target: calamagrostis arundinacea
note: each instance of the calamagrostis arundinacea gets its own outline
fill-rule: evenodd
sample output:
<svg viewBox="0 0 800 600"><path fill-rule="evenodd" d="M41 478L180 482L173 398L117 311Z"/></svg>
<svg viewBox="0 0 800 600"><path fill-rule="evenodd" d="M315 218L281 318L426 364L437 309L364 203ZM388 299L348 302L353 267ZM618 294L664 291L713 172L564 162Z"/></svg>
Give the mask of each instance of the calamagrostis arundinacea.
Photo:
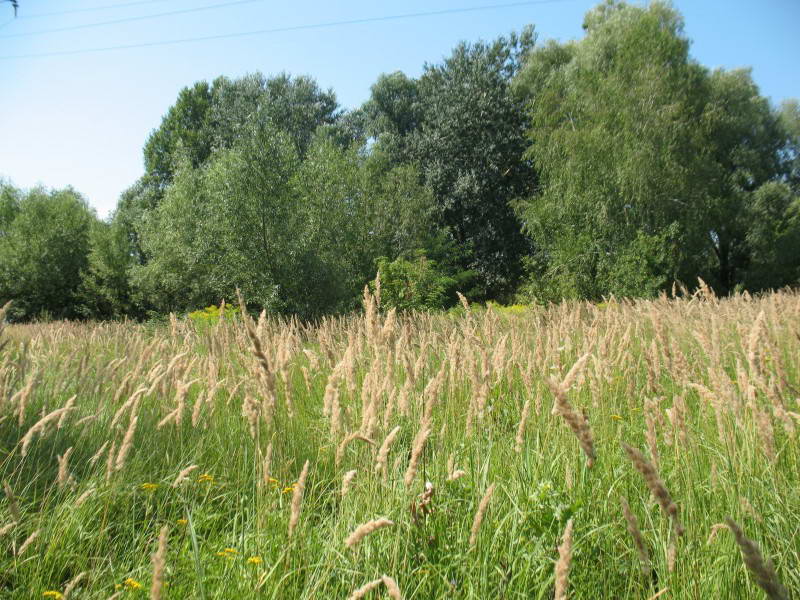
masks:
<svg viewBox="0 0 800 600"><path fill-rule="evenodd" d="M426 442L431 433L431 428L426 424L423 425L415 437L412 447L412 451L408 466L404 478L404 483L406 487L410 487L412 484L417 472L417 467L419 459L423 451Z"/></svg>
<svg viewBox="0 0 800 600"><path fill-rule="evenodd" d="M396 426L386 437L380 447L377 455L374 469L376 473L380 473L387 474L387 463L388 455L391 446L401 429L400 426Z"/></svg>
<svg viewBox="0 0 800 600"><path fill-rule="evenodd" d="M4 481L3 484L6 497L7 498L9 511L14 522L19 524L21 521L21 516L20 509L12 490L10 486L7 481Z"/></svg>
<svg viewBox="0 0 800 600"><path fill-rule="evenodd" d="M569 519L563 533L561 545L558 546L559 558L555 566L555 600L567 600L567 596L569 571L571 563L572 553L572 542L573 520Z"/></svg>
<svg viewBox="0 0 800 600"><path fill-rule="evenodd" d="M180 471L178 475L173 482L172 485L173 488L177 488L181 483L187 479L189 474L198 468L198 465L192 465L187 467Z"/></svg>
<svg viewBox="0 0 800 600"><path fill-rule="evenodd" d="M36 530L31 534L29 536L22 544L17 551L16 555L17 557L22 556L25 552L35 541L40 534L40 530Z"/></svg>
<svg viewBox="0 0 800 600"><path fill-rule="evenodd" d="M640 562L642 573L649 578L651 571L651 566L649 552L639 527L636 517L632 512L626 498L622 497L620 500L624 516L627 523L627 528L634 542Z"/></svg>
<svg viewBox="0 0 800 600"><path fill-rule="evenodd" d="M347 472L343 477L341 491L341 496L344 497L348 492L353 479L357 473L357 470L354 469Z"/></svg>
<svg viewBox="0 0 800 600"><path fill-rule="evenodd" d="M359 600L364 598L372 591L376 589L383 583L382 579L376 579L365 584L356 590L350 595L348 600Z"/></svg>
<svg viewBox="0 0 800 600"><path fill-rule="evenodd" d="M496 484L492 483L487 489L479 504L478 508L474 516L469 543L470 547L474 547L477 542L479 532L486 512L495 489Z"/></svg>
<svg viewBox="0 0 800 600"><path fill-rule="evenodd" d="M670 494L655 468L644 456L639 450L623 443L623 448L634 466L641 474L645 480L646 484L665 514L672 520L676 535L682 535L684 531L678 517L678 507L673 501Z"/></svg>
<svg viewBox="0 0 800 600"><path fill-rule="evenodd" d="M738 524L732 518L726 518L726 524L733 534L740 549L744 563L751 573L756 584L763 589L771 600L789 600L788 590L780 582L770 559L764 558L757 544L745 536Z"/></svg>
<svg viewBox="0 0 800 600"><path fill-rule="evenodd" d="M362 541L365 537L378 530L386 527L393 526L395 522L383 517L378 519L370 521L358 526L345 540L345 545L350 549Z"/></svg>
<svg viewBox="0 0 800 600"><path fill-rule="evenodd" d="M291 506L291 511L288 530L288 537L291 538L299 520L301 506L305 485L306 478L308 473L309 464L309 460L306 460L299 478L294 488Z"/></svg>
<svg viewBox="0 0 800 600"><path fill-rule="evenodd" d="M391 577L384 574L381 578L387 590L388 596L394 600L402 600L402 595L398 585L396 581Z"/></svg>
<svg viewBox="0 0 800 600"><path fill-rule="evenodd" d="M151 600L160 600L163 584L163 579L166 560L167 546L168 526L164 525L160 531L157 551L153 554L151 558L153 566L153 572L150 596Z"/></svg>

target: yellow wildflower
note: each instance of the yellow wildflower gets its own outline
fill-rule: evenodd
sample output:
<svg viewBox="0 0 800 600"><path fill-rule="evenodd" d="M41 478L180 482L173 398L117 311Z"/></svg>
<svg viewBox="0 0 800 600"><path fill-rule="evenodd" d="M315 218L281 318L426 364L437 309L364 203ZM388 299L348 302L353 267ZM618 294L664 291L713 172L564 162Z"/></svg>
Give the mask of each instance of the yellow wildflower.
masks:
<svg viewBox="0 0 800 600"><path fill-rule="evenodd" d="M150 492L154 492L159 486L158 484L154 483L144 483L140 486L142 490Z"/></svg>
<svg viewBox="0 0 800 600"><path fill-rule="evenodd" d="M284 494L289 493L294 491L295 487L298 484L294 483L284 488L283 491Z"/></svg>
<svg viewBox="0 0 800 600"><path fill-rule="evenodd" d="M48 590L50 591L46 591L41 595L48 598L52 598L56 600L62 600L64 597L62 593L58 591L52 590Z"/></svg>
<svg viewBox="0 0 800 600"><path fill-rule="evenodd" d="M214 479L211 475L207 473L202 473L204 474L199 475L197 481L201 483L213 483Z"/></svg>
<svg viewBox="0 0 800 600"><path fill-rule="evenodd" d="M232 548L226 548L225 547L224 552L233 554L237 554L238 552L236 549Z"/></svg>
<svg viewBox="0 0 800 600"><path fill-rule="evenodd" d="M261 557L259 556L252 556L247 559L247 563L257 565L262 563L263 561Z"/></svg>
<svg viewBox="0 0 800 600"><path fill-rule="evenodd" d="M183 518L179 518L181 519L177 519L176 523L179 525L184 526L188 524L188 520Z"/></svg>
<svg viewBox="0 0 800 600"><path fill-rule="evenodd" d="M142 584L135 580L131 578L126 578L123 583L126 588L136 590L142 589Z"/></svg>
<svg viewBox="0 0 800 600"><path fill-rule="evenodd" d="M611 418L618 420L623 420L623 417L619 415L613 414L612 413Z"/></svg>

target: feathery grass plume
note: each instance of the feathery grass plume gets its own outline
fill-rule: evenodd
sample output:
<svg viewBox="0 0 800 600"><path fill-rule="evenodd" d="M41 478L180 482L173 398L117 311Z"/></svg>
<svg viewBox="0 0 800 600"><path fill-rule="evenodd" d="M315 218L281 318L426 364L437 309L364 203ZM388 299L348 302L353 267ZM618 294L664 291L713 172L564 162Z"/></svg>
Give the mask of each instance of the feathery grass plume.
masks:
<svg viewBox="0 0 800 600"><path fill-rule="evenodd" d="M387 465L388 455L392 444L401 430L401 426L396 426L387 435L380 447L378 451L374 468L376 473L382 473L385 479L388 473Z"/></svg>
<svg viewBox="0 0 800 600"><path fill-rule="evenodd" d="M11 307L12 301L7 301L0 309L0 351L2 351L7 342L2 340L3 330L5 326L5 316L10 307Z"/></svg>
<svg viewBox="0 0 800 600"><path fill-rule="evenodd" d="M365 584L356 590L350 595L348 600L359 600L364 598L372 591L376 589L383 583L382 579L376 579Z"/></svg>
<svg viewBox="0 0 800 600"><path fill-rule="evenodd" d="M172 485L173 488L177 488L184 481L188 479L189 474L195 470L200 467L197 465L192 465L181 470L173 482Z"/></svg>
<svg viewBox="0 0 800 600"><path fill-rule="evenodd" d="M398 585L396 581L391 577L384 574L381 578L387 590L388 596L394 600L402 600L402 595Z"/></svg>
<svg viewBox="0 0 800 600"><path fill-rule="evenodd" d="M57 483L59 488L62 488L70 482L71 478L68 467L68 461L74 447L70 447L61 455L57 456L58 463L59 467L57 477Z"/></svg>
<svg viewBox="0 0 800 600"><path fill-rule="evenodd" d="M595 464L596 456L592 434L586 416L574 410L566 395L566 389L562 384L549 378L548 384L554 395L556 401L554 405L553 412L562 416L577 438L582 449L587 458L587 468L591 468Z"/></svg>
<svg viewBox="0 0 800 600"><path fill-rule="evenodd" d="M657 471L653 465L649 462L639 450L623 443L623 448L634 466L640 473L643 477L647 486L663 511L672 521L676 534L680 536L685 531L679 520L678 513L678 507L673 501L664 483L659 476Z"/></svg>
<svg viewBox="0 0 800 600"><path fill-rule="evenodd" d="M164 583L164 574L167 550L168 525L164 525L160 531L157 550L151 557L153 569L152 581L150 595L151 600L161 600L161 594Z"/></svg>
<svg viewBox="0 0 800 600"><path fill-rule="evenodd" d="M656 427L657 417L659 409L657 400L651 399L645 399L645 404L644 413L646 426L645 437L652 460L655 467L659 468L659 457L657 433Z"/></svg>
<svg viewBox="0 0 800 600"><path fill-rule="evenodd" d="M774 437L774 431L772 421L769 412L765 409L760 409L757 407L753 407L754 416L757 424L758 430L762 443L762 449L767 459L774 464L777 460L777 456Z"/></svg>
<svg viewBox="0 0 800 600"><path fill-rule="evenodd" d="M530 408L530 398L527 398L524 404L517 430L515 441L515 451L517 454L521 453L524 441L524 437L526 425L529 416Z"/></svg>
<svg viewBox="0 0 800 600"><path fill-rule="evenodd" d="M22 426L25 420L27 403L33 390L37 380L38 372L34 371L30 376L24 387L11 397L9 404L13 405L16 404L17 406L18 426Z"/></svg>
<svg viewBox="0 0 800 600"><path fill-rule="evenodd" d="M16 527L17 523L12 521L12 522L0 527L0 537L4 536Z"/></svg>
<svg viewBox="0 0 800 600"><path fill-rule="evenodd" d="M711 545L715 539L719 531L727 527L726 523L718 523L713 525L712 524L706 543L707 545Z"/></svg>
<svg viewBox="0 0 800 600"><path fill-rule="evenodd" d="M41 530L37 529L24 540L22 544L16 552L16 556L18 557L22 556L25 552L35 541L38 537Z"/></svg>
<svg viewBox="0 0 800 600"><path fill-rule="evenodd" d="M305 487L305 483L308 472L309 464L309 460L306 460L299 478L293 490L293 494L291 506L291 511L288 529L288 537L291 538L299 520L302 500Z"/></svg>
<svg viewBox="0 0 800 600"><path fill-rule="evenodd" d="M474 516L469 543L470 547L474 547L477 542L480 529L493 494L494 493L496 484L492 483L485 492L480 502L477 510Z"/></svg>
<svg viewBox="0 0 800 600"><path fill-rule="evenodd" d="M271 475L271 467L273 447L272 442L269 442L262 463L262 474L261 481L262 485L267 486L269 482Z"/></svg>
<svg viewBox="0 0 800 600"><path fill-rule="evenodd" d="M744 563L751 573L756 584L763 589L771 600L789 600L788 590L780 582L770 559L764 558L757 544L752 540L746 537L741 529L734 520L729 517L725 520L728 527L733 534L741 552Z"/></svg>
<svg viewBox="0 0 800 600"><path fill-rule="evenodd" d="M29 447L32 442L34 437L37 433L43 435L48 424L60 418L67 411L73 408L66 406L55 410L43 417L32 426L23 437L21 440L21 456L24 458L27 454Z"/></svg>
<svg viewBox="0 0 800 600"><path fill-rule="evenodd" d="M555 600L567 600L569 583L568 579L572 556L572 542L573 520L569 518L562 537L562 543L558 547L559 558L555 566Z"/></svg>
<svg viewBox="0 0 800 600"><path fill-rule="evenodd" d="M381 517L381 518L364 523L358 526L345 540L345 544L348 548L352 548L358 544L367 536L380 529L394 525L394 522L387 518Z"/></svg>
<svg viewBox="0 0 800 600"><path fill-rule="evenodd" d="M670 536L670 538L667 550L667 562L668 572L670 573L674 572L677 561L677 555L678 551L677 542L677 536Z"/></svg>
<svg viewBox="0 0 800 600"><path fill-rule="evenodd" d="M89 488L82 493L75 501L75 506L78 507L82 505L89 496L93 495L97 488Z"/></svg>
<svg viewBox="0 0 800 600"><path fill-rule="evenodd" d="M423 451L427 440L431 433L431 428L424 424L420 429L414 439L412 446L412 450L407 469L404 478L404 485L409 488L412 484L417 472L418 462Z"/></svg>
<svg viewBox="0 0 800 600"><path fill-rule="evenodd" d="M622 497L620 501L624 517L627 523L627 529L631 536L634 542L640 562L641 569L645 577L649 577L652 570L649 553L642 534L639 528L637 518L632 512L626 498Z"/></svg>
<svg viewBox="0 0 800 600"><path fill-rule="evenodd" d="M335 456L335 464L338 468L348 445L355 440L360 440L374 447L376 442L362 435L358 432L354 432L344 438L337 448Z"/></svg>
<svg viewBox="0 0 800 600"><path fill-rule="evenodd" d="M138 416L132 415L116 459L115 466L115 470L119 471L123 469L125 465L127 456L133 444L133 440L138 421Z"/></svg>
<svg viewBox="0 0 800 600"><path fill-rule="evenodd" d="M273 370L271 362L264 352L261 341L249 315L246 309L246 305L240 290L237 289L237 295L244 325L252 346L251 350L257 361L262 369L267 385L271 391L274 387L274 382L275 374Z"/></svg>
<svg viewBox="0 0 800 600"><path fill-rule="evenodd" d="M16 499L10 486L7 481L3 481L3 485L8 504L8 508L12 518L15 523L21 523L21 513Z"/></svg>
<svg viewBox="0 0 800 600"><path fill-rule="evenodd" d="M107 454L106 465L106 469L105 480L107 484L110 481L114 470L114 463L116 448L116 442L112 442L112 444Z"/></svg>
<svg viewBox="0 0 800 600"><path fill-rule="evenodd" d="M64 590L62 600L69 600L70 595L81 581L85 578L88 573L85 570L71 579L67 584Z"/></svg>
<svg viewBox="0 0 800 600"><path fill-rule="evenodd" d="M64 426L67 417L70 411L74 409L74 405L78 395L72 395L68 400L62 408L62 411L56 427L59 431Z"/></svg>
<svg viewBox="0 0 800 600"><path fill-rule="evenodd" d="M342 480L341 495L343 498L348 492L351 484L354 478L358 471L354 469L349 471L344 475Z"/></svg>
<svg viewBox="0 0 800 600"><path fill-rule="evenodd" d="M106 440L89 460L89 464L93 466L99 459L109 444L109 440Z"/></svg>

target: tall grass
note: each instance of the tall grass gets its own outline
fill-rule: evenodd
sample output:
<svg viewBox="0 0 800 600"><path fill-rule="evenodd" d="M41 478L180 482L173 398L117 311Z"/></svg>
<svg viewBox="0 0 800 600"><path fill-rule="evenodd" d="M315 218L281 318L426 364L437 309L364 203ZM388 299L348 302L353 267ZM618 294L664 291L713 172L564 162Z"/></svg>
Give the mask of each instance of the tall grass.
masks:
<svg viewBox="0 0 800 600"><path fill-rule="evenodd" d="M367 292L363 314L327 319L312 325L269 317L197 327L176 317L166 328L128 323L54 323L4 327L0 355L0 476L5 492L0 501L0 598L138 598L308 598L389 597L419 598L756 598L800 589L800 295L790 292L719 299L708 291L690 298L564 304L512 314L463 305L459 315L387 314Z"/></svg>

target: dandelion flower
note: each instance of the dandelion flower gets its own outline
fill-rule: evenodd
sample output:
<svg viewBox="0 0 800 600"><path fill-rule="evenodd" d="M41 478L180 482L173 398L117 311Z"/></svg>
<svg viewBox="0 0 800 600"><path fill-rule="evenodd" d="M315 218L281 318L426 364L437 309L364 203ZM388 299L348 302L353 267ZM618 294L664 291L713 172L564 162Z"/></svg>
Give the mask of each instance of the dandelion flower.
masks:
<svg viewBox="0 0 800 600"><path fill-rule="evenodd" d="M158 484L154 483L144 483L139 487L143 490L149 492L154 492L159 486Z"/></svg>
<svg viewBox="0 0 800 600"><path fill-rule="evenodd" d="M188 520L183 518L179 519L177 519L176 523L179 525L184 526L188 524Z"/></svg>
<svg viewBox="0 0 800 600"><path fill-rule="evenodd" d="M199 475L197 481L200 483L210 483L210 484L214 482L214 477L207 473L202 473L204 474Z"/></svg>
<svg viewBox="0 0 800 600"><path fill-rule="evenodd" d="M42 593L43 597L50 598L52 598L56 600L62 600L64 597L62 593L58 591L53 590L49 590Z"/></svg>
<svg viewBox="0 0 800 600"><path fill-rule="evenodd" d="M263 561L261 557L259 556L252 556L247 559L247 563L255 565L261 564Z"/></svg>

